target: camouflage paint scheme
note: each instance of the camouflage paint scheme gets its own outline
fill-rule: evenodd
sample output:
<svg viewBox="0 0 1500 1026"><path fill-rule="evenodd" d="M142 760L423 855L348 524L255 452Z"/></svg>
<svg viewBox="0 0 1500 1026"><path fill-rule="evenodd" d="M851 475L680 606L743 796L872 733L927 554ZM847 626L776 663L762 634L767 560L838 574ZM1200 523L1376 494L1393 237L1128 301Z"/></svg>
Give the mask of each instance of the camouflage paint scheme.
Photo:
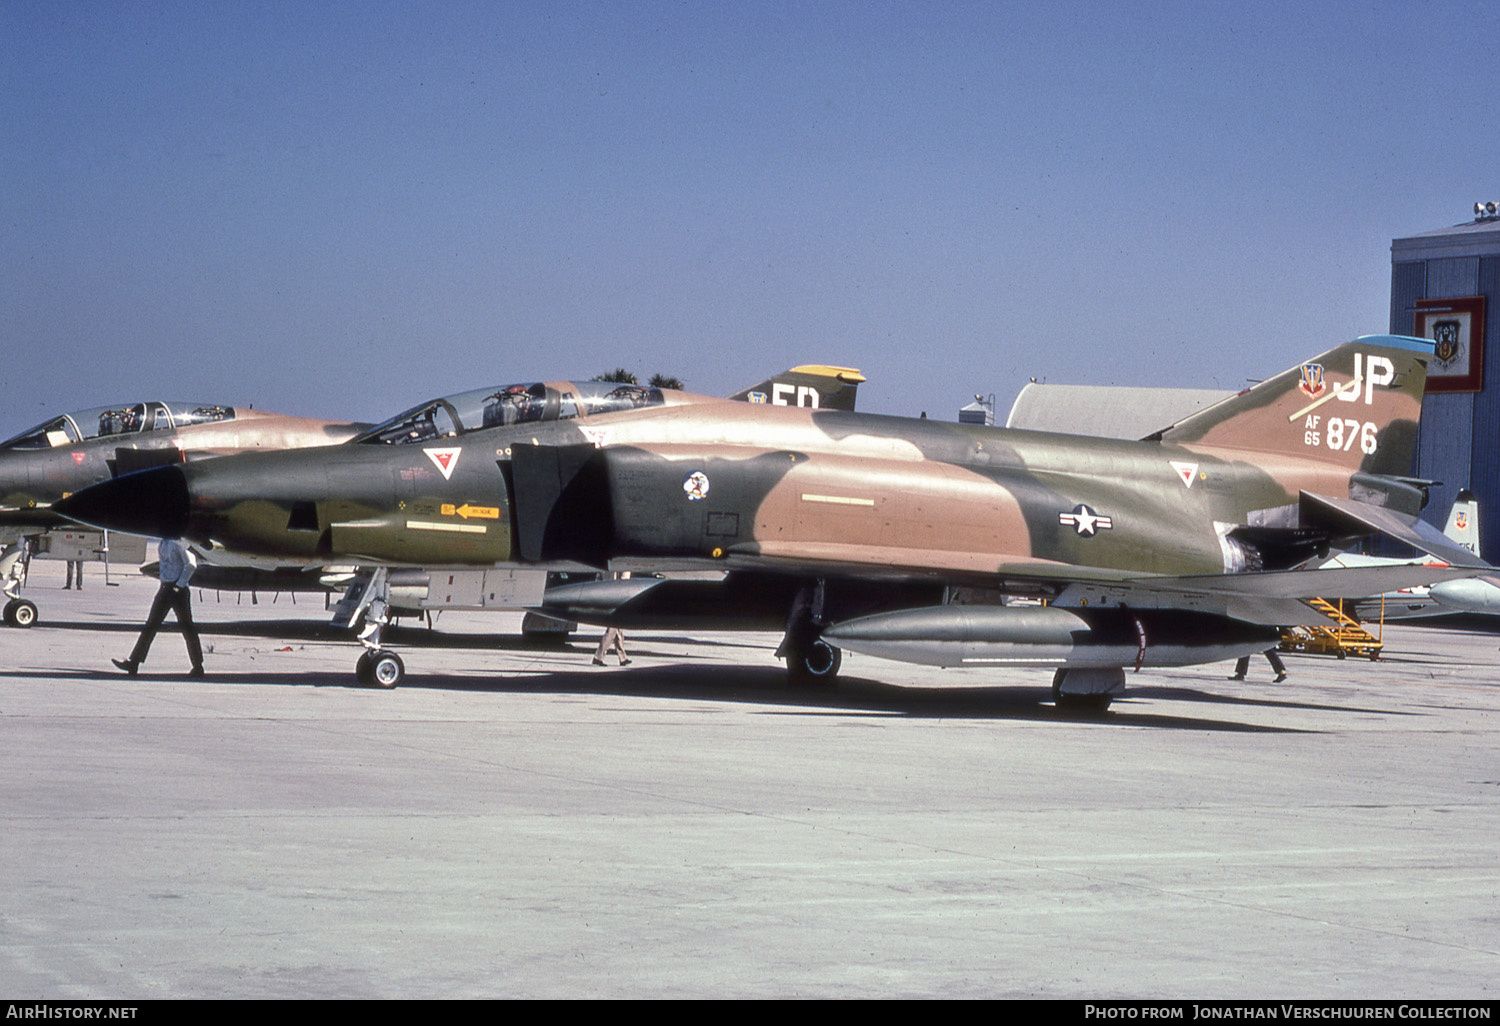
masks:
<svg viewBox="0 0 1500 1026"><path fill-rule="evenodd" d="M57 416L0 443L0 482L4 503L0 511L0 535L13 543L24 537L36 537L50 525L72 527L72 523L52 513L50 503L91 484L142 469L244 451L326 446L344 442L372 425L289 417L240 408L196 404L151 402L101 407ZM194 580L206 586L238 590L330 590L358 577L355 567L287 567L279 560L246 560L242 554L220 549L200 565ZM853 410L861 374L850 367L802 366L780 373L731 397L743 402ZM15 596L21 580L20 545L13 544L0 563L7 580L7 623L18 605L24 605L25 626L35 622L35 606ZM98 558L102 537L74 529L67 532L62 558ZM413 587L408 573L401 594L405 600L427 589ZM31 555L53 556L46 545L33 545ZM452 595L444 593L444 608L452 608ZM435 414L424 427L437 431ZM530 571L537 580L545 580L543 571ZM137 560L145 553L143 548L130 557ZM55 534L48 540L55 543L65 535Z"/></svg>
<svg viewBox="0 0 1500 1026"><path fill-rule="evenodd" d="M867 611L950 601L958 590L1047 596L1063 603L1207 610L1257 623L1315 621L1298 599L1375 591L1444 575L1431 567L1392 567L1382 578L1345 571L1317 575L1301 569L1313 556L1349 538L1382 530L1413 537L1424 491L1408 479L1431 342L1373 335L1335 348L1141 441L1129 442L727 400L645 388L632 408L591 413L584 383L550 382L532 386L539 408L574 411L492 428L456 424L454 434L402 444L350 444L319 452L248 454L132 475L69 500L65 513L84 522L175 535L265 558L439 567L513 564L655 570L721 568L793 596L822 624Z"/></svg>
<svg viewBox="0 0 1500 1026"><path fill-rule="evenodd" d="M103 558L104 538L91 532L78 532L71 523L53 512L52 504L83 488L139 469L249 450L332 445L350 438L366 425L286 416L244 408L188 403L146 402L102 407L55 416L0 443L0 588L7 600L3 610L7 626L32 626L37 618L36 604L19 597L27 557L94 561ZM124 545L134 560L145 550Z"/></svg>
<svg viewBox="0 0 1500 1026"><path fill-rule="evenodd" d="M199 404L152 402L120 405L58 416L0 443L0 522L7 526L38 527L67 522L47 514L46 506L89 485L144 467L256 449L279 449L336 444L354 436L367 425L287 416L250 409Z"/></svg>

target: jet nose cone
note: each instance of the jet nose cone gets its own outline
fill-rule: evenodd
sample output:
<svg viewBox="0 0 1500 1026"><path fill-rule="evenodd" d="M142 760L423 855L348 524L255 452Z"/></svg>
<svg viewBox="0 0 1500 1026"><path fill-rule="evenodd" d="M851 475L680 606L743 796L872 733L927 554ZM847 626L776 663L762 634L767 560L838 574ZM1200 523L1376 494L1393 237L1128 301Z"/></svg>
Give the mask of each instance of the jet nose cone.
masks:
<svg viewBox="0 0 1500 1026"><path fill-rule="evenodd" d="M180 538L187 528L190 507L186 476L179 466L163 466L126 475L88 487L54 504L54 511L67 518L94 527L153 537Z"/></svg>

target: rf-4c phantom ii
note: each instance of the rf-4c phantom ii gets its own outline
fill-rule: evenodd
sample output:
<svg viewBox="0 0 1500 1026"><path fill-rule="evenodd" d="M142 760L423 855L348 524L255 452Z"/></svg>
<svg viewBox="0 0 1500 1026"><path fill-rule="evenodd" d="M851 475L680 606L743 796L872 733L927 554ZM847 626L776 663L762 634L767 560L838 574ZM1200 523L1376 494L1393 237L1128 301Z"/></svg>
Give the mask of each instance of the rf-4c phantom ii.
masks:
<svg viewBox="0 0 1500 1026"><path fill-rule="evenodd" d="M23 554L29 541L32 555L78 561L93 561L109 555L112 549L100 533L80 530L51 509L55 501L92 484L148 467L250 450L330 445L345 441L369 425L288 416L223 405L143 401L60 414L0 443L0 587L7 599L3 619L10 626L30 626L37 620L37 606L18 595L24 576ZM112 551L117 561L139 563L145 552L143 539L116 540Z"/></svg>
<svg viewBox="0 0 1500 1026"><path fill-rule="evenodd" d="M1356 597L1483 572L1485 564L1416 517L1426 498L1425 483L1408 478L1432 342L1396 336L1368 336L1340 346L1138 441L1088 438L818 409L736 402L651 388L605 390L594 383L551 382L454 397L435 422L401 417L337 449L239 456L144 471L84 491L58 506L75 520L282 560L438 567L542 566L623 571L723 570L723 580L613 579L553 591L544 613L601 624L786 629L779 653L795 678L832 677L843 649L941 666L1055 666L1058 699L1100 707L1122 689L1126 667L1192 665L1255 653L1276 645L1281 627L1325 622L1303 599ZM1444 563L1317 569L1329 551L1376 533L1390 536ZM396 655L381 649L361 657L360 675L393 685L402 672ZM1003 605L1010 595L1046 598L1045 606Z"/></svg>
<svg viewBox="0 0 1500 1026"><path fill-rule="evenodd" d="M361 442L407 445L455 435L464 423L523 424L576 415L578 411L549 408L544 385L514 385L480 390L423 403L379 425L308 421L229 407L160 403L102 408L61 416L17 436L0 448L0 479L12 526L29 534L55 522L68 529L46 537L32 549L61 558L93 558L104 545L104 535L83 531L51 510L51 502L91 483L135 469L253 448L329 445L358 435ZM335 612L335 625L371 622L361 640L377 649L381 629L392 613L412 614L451 609L513 609L540 606L549 575L543 567L449 568L441 575L415 566L387 574L387 567L262 557L200 543L194 586L230 590L327 591L347 585L348 593ZM807 365L786 370L729 397L742 403L852 410L863 375L853 368ZM590 383L582 390L594 410L628 407L644 391L634 385ZM139 562L144 556L143 537L115 534L115 558ZM544 616L528 617L526 630L547 634L568 625ZM16 622L29 626L35 619L35 605L18 598ZM9 563L21 576L19 533ZM58 539L63 535L72 540L65 557Z"/></svg>
<svg viewBox="0 0 1500 1026"><path fill-rule="evenodd" d="M6 625L28 627L37 622L37 606L19 595L29 557L138 564L146 557L145 538L82 529L54 512L51 504L89 485L140 469L242 452L336 445L370 429L371 424L295 417L240 407L200 403L143 402L112 405L57 415L0 443L0 584L7 599L3 616ZM444 589L424 570L405 570L382 596L407 613L446 608L516 608L516 600L540 604L547 575L543 570L446 574L452 584ZM193 581L195 586L228 590L311 591L323 593L352 584L369 594L370 570L351 565L285 565L277 560L250 560L222 549L204 551ZM853 409L861 374L846 367L802 366L785 371L732 397L746 402ZM418 433L432 429L444 414L441 399L396 418ZM520 397L510 394L506 406L516 409Z"/></svg>

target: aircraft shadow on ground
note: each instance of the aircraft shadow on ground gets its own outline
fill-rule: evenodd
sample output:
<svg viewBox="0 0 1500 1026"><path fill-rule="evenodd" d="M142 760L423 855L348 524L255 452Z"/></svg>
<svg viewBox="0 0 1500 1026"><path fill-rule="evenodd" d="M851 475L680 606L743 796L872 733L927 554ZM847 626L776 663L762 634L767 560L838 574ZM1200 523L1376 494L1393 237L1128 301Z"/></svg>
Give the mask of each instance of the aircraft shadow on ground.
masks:
<svg viewBox="0 0 1500 1026"><path fill-rule="evenodd" d="M1258 698L1219 694L1197 688L1181 686L1147 685L1128 687L1128 694L1138 698L1210 703L1221 705L1257 708L1276 708L1299 710L1406 716L1418 714L1395 709L1353 705L1284 700L1270 697ZM1267 683L1268 692L1278 686Z"/></svg>
<svg viewBox="0 0 1500 1026"><path fill-rule="evenodd" d="M1058 708L1052 703L1050 687L1023 684L908 687L845 673L833 686L791 686L780 667L713 667L710 673L700 664L592 668L583 664L592 650L592 638L531 638L513 634L448 633L420 626L388 628L385 639L406 655L409 673L400 687L522 694L575 694L757 704L778 707L788 714L1094 722L1111 725L1254 732L1317 733L1308 729L1247 723L1228 718L1208 719L1146 711L1134 703L1152 700L1189 702L1226 708L1260 708L1359 714L1418 715L1391 709L1286 700L1275 695L1276 685L1267 683L1265 697L1221 694L1193 685L1128 684L1127 694L1102 715ZM209 682L269 686L353 687L352 658L358 650L351 632L311 618L211 622L199 625L203 637L258 637L286 642L325 642L349 646L349 672L228 670L210 665ZM533 668L496 670L494 676L479 676L486 653L527 651L577 656L579 669ZM632 636L631 654L652 657L651 648L688 644L720 650L765 647L726 636L708 637L644 633ZM475 653L475 667L453 675L423 670L419 655L422 650L467 650ZM118 679L118 673L106 668L98 672L56 671L0 673L0 677L15 676L69 679ZM52 623L56 627L134 635L140 626L131 622ZM195 683L183 673L143 673L139 679ZM169 620L158 643L169 642L174 626Z"/></svg>
<svg viewBox="0 0 1500 1026"><path fill-rule="evenodd" d="M596 640L585 633L569 636L537 635L527 636L511 633L450 633L422 627L396 625L384 631L384 640L391 648L416 650L533 651L582 652L584 642L591 649ZM200 636L206 639L214 636L261 638L293 642L323 642L349 645L351 652L357 652L355 632L347 628L338 628L325 621L300 619L195 622ZM748 642L736 640L733 635L709 637L654 633L648 636L657 644L686 644L717 649L761 647ZM50 628L138 635L142 624L131 621L46 621L42 626ZM178 632L173 620L169 617L161 629L161 636L169 637Z"/></svg>
<svg viewBox="0 0 1500 1026"><path fill-rule="evenodd" d="M943 719L1051 721L1257 732L1308 732L1284 727L1167 715L1132 707L1133 690L1103 714L1061 709L1052 702L1051 687L1020 684L909 687L845 673L832 685L792 685L780 667L714 667L710 673L692 664L663 666L532 672L500 680L422 679L415 674L402 686L424 686L528 694L587 694L755 704L775 707L767 714L893 717Z"/></svg>
<svg viewBox="0 0 1500 1026"><path fill-rule="evenodd" d="M1151 712L1135 705L1132 700L1156 697L1183 699L1184 692L1174 689L1134 689L1103 714L1059 709L1051 700L1050 687L1014 685L913 688L849 675L830 686L790 686L781 668L716 666L707 674L702 666L677 665L599 669L509 671L506 676L487 677L411 672L398 690L432 689L504 695L579 695L601 697L642 698L766 706L766 715L870 716L940 720L1006 720L1262 733L1318 733L1307 729ZM355 687L351 673L316 670L301 671L211 670L204 679L192 679L182 670L153 673L145 667L135 681L192 687L202 685L241 685L255 687ZM79 682L118 682L127 679L114 670L18 670L0 672L0 677ZM1201 701L1218 701L1217 696L1201 693ZM1257 703L1233 701L1242 707Z"/></svg>

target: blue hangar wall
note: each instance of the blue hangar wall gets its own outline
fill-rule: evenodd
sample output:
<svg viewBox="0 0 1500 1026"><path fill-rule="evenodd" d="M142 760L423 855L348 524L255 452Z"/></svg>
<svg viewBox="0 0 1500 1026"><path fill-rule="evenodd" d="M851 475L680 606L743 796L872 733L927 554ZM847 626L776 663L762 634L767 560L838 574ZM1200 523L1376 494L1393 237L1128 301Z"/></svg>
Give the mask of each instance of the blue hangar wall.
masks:
<svg viewBox="0 0 1500 1026"><path fill-rule="evenodd" d="M1482 377L1477 391L1430 392L1425 398L1414 476L1441 481L1422 516L1442 528L1456 493L1467 486L1479 500L1481 554L1490 562L1500 561L1500 217L1477 208L1475 221L1393 240L1390 330L1392 334L1423 335L1417 328L1418 301L1484 297Z"/></svg>

